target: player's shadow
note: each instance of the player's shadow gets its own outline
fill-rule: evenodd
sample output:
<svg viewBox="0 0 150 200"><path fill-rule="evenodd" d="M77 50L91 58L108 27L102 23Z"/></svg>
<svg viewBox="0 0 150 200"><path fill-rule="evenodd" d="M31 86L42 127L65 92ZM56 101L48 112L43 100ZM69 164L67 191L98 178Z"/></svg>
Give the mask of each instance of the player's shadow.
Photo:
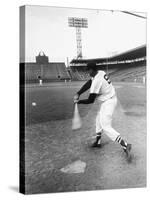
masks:
<svg viewBox="0 0 150 200"><path fill-rule="evenodd" d="M19 187L15 186L9 186L9 189L15 192L19 192Z"/></svg>

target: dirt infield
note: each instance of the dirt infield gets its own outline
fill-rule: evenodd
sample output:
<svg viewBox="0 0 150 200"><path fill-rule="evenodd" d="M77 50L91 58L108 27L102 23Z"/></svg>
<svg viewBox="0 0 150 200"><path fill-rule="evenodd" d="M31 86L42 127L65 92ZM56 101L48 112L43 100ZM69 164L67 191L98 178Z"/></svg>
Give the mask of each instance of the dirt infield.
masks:
<svg viewBox="0 0 150 200"><path fill-rule="evenodd" d="M125 155L121 148L118 144L114 143L104 134L102 138L102 148L98 149L92 149L91 146L95 132L95 117L97 110L97 103L91 106L81 105L78 107L83 121L83 128L74 132L71 129L71 125L73 109L73 104L72 100L74 94L83 83L84 82L77 82L71 83L67 83L55 83L44 85L41 87L37 85L28 85L26 88L26 121L25 144L26 172L26 193L43 193L54 192L77 191L111 189L123 188L144 187L146 186L146 90L144 85L131 83L116 83L115 86L117 91L118 101L118 105L114 115L113 125L121 134L125 138L133 145L132 154L132 163L127 162ZM83 173L64 173L60 170L64 167L78 161L82 161L86 166ZM32 106L32 102L36 102L36 106ZM83 98L87 96L89 94L85 94Z"/></svg>

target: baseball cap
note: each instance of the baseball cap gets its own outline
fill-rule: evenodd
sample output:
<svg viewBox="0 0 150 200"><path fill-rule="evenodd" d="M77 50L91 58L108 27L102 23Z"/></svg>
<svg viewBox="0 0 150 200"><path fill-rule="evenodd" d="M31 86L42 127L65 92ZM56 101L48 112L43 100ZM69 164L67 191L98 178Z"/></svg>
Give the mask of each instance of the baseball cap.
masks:
<svg viewBox="0 0 150 200"><path fill-rule="evenodd" d="M88 63L86 69L87 67L87 70L91 69L95 69L96 70L97 69L96 64L97 63Z"/></svg>

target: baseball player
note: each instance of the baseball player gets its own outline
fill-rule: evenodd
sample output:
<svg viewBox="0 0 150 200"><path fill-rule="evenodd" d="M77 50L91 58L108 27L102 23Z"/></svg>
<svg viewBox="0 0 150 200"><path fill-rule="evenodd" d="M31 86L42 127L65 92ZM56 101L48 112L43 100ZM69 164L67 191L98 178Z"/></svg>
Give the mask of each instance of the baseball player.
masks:
<svg viewBox="0 0 150 200"><path fill-rule="evenodd" d="M101 147L101 137L103 133L107 135L112 141L115 141L119 143L122 147L126 154L128 158L130 157L131 145L132 144L128 144L121 136L120 133L115 130L111 125L112 117L114 111L117 104L117 99L115 90L111 82L105 72L101 70L98 70L96 64L91 63L87 65L87 70L90 75L91 79L87 81L75 95L74 98L74 103L83 104L89 104L94 103L95 99L99 102L100 102L96 118L96 139L94 143L93 142L92 147ZM86 90L90 89L90 93L88 99L79 100L80 95L86 91L88 91Z"/></svg>
<svg viewBox="0 0 150 200"><path fill-rule="evenodd" d="M41 87L42 85L42 80L41 76L38 76L39 84Z"/></svg>

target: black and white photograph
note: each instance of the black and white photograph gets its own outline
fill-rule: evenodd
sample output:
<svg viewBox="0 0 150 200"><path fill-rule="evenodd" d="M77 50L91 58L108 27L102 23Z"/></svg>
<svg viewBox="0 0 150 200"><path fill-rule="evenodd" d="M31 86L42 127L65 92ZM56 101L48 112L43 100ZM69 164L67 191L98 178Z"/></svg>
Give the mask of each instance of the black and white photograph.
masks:
<svg viewBox="0 0 150 200"><path fill-rule="evenodd" d="M96 9L63 7L32 5L28 5L19 7L20 13L20 59L19 63L20 89L20 136L19 140L20 152L20 184L19 189L21 193L28 194L58 193L65 192L110 190L111 189L145 188L147 184L147 115L146 110L147 104L146 100L147 76L147 13L142 11Z"/></svg>

